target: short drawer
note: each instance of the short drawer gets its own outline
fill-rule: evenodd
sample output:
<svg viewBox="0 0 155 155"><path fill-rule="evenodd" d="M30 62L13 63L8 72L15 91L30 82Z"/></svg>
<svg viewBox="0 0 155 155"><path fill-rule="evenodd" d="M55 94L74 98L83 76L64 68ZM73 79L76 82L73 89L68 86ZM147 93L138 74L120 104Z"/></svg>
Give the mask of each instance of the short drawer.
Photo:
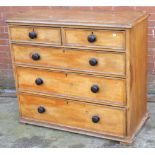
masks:
<svg viewBox="0 0 155 155"><path fill-rule="evenodd" d="M102 48L119 49L125 49L125 31L107 30L98 30L74 29L70 29L66 28L65 30L64 28L65 44L71 46L78 46L95 47Z"/></svg>
<svg viewBox="0 0 155 155"><path fill-rule="evenodd" d="M61 36L60 29L58 28L47 27L29 26L11 26L9 27L10 35L10 40L22 42L40 43L46 43L55 44L59 44L60 46L61 42Z"/></svg>
<svg viewBox="0 0 155 155"><path fill-rule="evenodd" d="M61 99L55 98L46 98L42 96L36 96L29 94L20 94L19 96L20 112L21 118L40 122L56 125L64 126L76 129L79 129L86 130L103 134L106 133L112 135L116 135L121 137L125 136L125 119L126 121L125 115L126 111L125 110L109 107L97 105L88 104L84 102L73 101L69 101Z"/></svg>
<svg viewBox="0 0 155 155"><path fill-rule="evenodd" d="M79 71L92 73L105 74L111 74L115 75L124 76L125 74L125 53L108 52L100 51L100 52L89 50L90 51L82 50L75 50L67 49L63 51L63 49L59 48L42 47L36 46L29 46L17 45L13 44L12 46L12 50L14 58L15 63L24 63L24 64L40 66L49 67Z"/></svg>
<svg viewBox="0 0 155 155"><path fill-rule="evenodd" d="M17 67L16 70L17 79L18 85L20 90L25 90L41 92L49 94L59 94L65 96L79 99L88 100L92 102L107 102L113 104L121 105L125 104L125 100L126 96L125 92L125 80L123 79L110 78L100 77L96 77L88 75L72 73L66 73L58 71L51 71L36 69L21 67Z"/></svg>

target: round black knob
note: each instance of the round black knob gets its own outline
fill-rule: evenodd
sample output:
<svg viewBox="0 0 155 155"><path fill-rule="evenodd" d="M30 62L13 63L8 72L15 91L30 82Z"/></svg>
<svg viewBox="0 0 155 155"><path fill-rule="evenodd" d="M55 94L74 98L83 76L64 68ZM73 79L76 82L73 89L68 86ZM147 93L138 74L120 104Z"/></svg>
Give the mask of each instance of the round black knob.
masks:
<svg viewBox="0 0 155 155"><path fill-rule="evenodd" d="M92 87L91 85L91 90L93 93L97 93L99 90L99 86L97 85L93 85Z"/></svg>
<svg viewBox="0 0 155 155"><path fill-rule="evenodd" d="M43 80L41 78L37 78L35 81L36 84L39 85L43 84Z"/></svg>
<svg viewBox="0 0 155 155"><path fill-rule="evenodd" d="M31 57L32 57L33 61L34 59L35 61L40 59L40 55L37 53L33 53Z"/></svg>
<svg viewBox="0 0 155 155"><path fill-rule="evenodd" d="M90 43L92 43L96 41L96 36L92 34L87 37L89 38L87 38Z"/></svg>
<svg viewBox="0 0 155 155"><path fill-rule="evenodd" d="M33 32L29 32L29 36L31 39L35 39L37 36L36 32L32 31Z"/></svg>
<svg viewBox="0 0 155 155"><path fill-rule="evenodd" d="M97 65L98 62L97 61L95 58L91 58L89 61L89 63L92 67L93 66Z"/></svg>
<svg viewBox="0 0 155 155"><path fill-rule="evenodd" d="M45 112L45 108L41 106L39 107L38 108L38 112L40 113L44 113Z"/></svg>
<svg viewBox="0 0 155 155"><path fill-rule="evenodd" d="M100 117L96 116L92 116L92 122L94 123L98 123L100 121Z"/></svg>

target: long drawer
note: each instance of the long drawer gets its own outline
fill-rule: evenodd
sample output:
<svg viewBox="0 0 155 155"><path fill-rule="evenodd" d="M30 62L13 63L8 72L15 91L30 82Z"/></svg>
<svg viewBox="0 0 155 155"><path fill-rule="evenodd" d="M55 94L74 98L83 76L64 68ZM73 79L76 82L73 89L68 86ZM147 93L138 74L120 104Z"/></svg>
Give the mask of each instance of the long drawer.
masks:
<svg viewBox="0 0 155 155"><path fill-rule="evenodd" d="M125 74L125 53L108 52L104 51L96 52L98 51L89 50L91 51L83 50L78 50L66 49L64 50L60 48L43 47L37 46L28 46L12 44L12 50L15 63L21 63L29 65L33 65L45 67L50 67L62 69L66 69L85 72L103 74L115 75L124 76Z"/></svg>
<svg viewBox="0 0 155 155"><path fill-rule="evenodd" d="M126 111L125 110L109 107L97 105L88 104L83 102L71 101L55 98L47 98L36 95L38 96L36 96L28 94L19 94L20 113L22 119L28 119L50 124L54 124L74 128L91 131L99 133L106 133L112 135L116 135L121 137L125 136L125 115Z"/></svg>
<svg viewBox="0 0 155 155"><path fill-rule="evenodd" d="M38 43L54 44L61 45L61 35L60 28L45 27L33 26L10 26L10 39L14 41L21 42Z"/></svg>
<svg viewBox="0 0 155 155"><path fill-rule="evenodd" d="M37 69L21 67L17 67L16 69L17 83L20 90L27 90L41 92L51 94L49 93L60 94L73 97L78 99L82 98L85 100L104 102L108 102L114 104L120 105L124 105L126 101L125 80L123 79L110 78L100 77L96 77L88 75L72 73L66 73L59 71L50 71Z"/></svg>
<svg viewBox="0 0 155 155"><path fill-rule="evenodd" d="M101 30L81 29L77 29L65 28L64 31L64 36L65 40L64 44L66 45L73 46L81 46L88 47L105 48L116 49L120 49L124 50L125 48L125 31L111 30Z"/></svg>

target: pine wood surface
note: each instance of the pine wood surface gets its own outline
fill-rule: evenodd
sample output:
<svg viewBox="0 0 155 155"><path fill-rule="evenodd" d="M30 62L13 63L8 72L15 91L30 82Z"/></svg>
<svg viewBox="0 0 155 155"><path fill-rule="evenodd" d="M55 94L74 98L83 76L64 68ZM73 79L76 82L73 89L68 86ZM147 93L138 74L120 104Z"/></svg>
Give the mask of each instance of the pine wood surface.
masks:
<svg viewBox="0 0 155 155"><path fill-rule="evenodd" d="M40 46L28 46L12 44L12 50L14 61L15 63L39 66L50 67L62 69L69 69L79 71L91 72L94 73L112 75L110 74L117 76L125 76L125 55L124 53L120 53L105 51L84 50L73 49L69 49L55 48ZM96 66L92 66L89 64L89 60L93 58L95 58L98 62ZM40 60L35 61L31 58L34 53L38 53L40 56Z"/></svg>
<svg viewBox="0 0 155 155"><path fill-rule="evenodd" d="M95 77L86 75L71 73L66 73L58 71L52 71L54 72L43 70L39 70L30 68L16 67L16 72L18 88L23 90L40 91L38 92L53 93L74 96L81 98L88 98L93 100L114 102L114 104L122 105L126 103L125 100L126 100L125 87L125 81L122 79L115 79L99 77ZM93 93L90 88L94 85L98 85L99 89L98 93ZM39 85L36 85L35 81L37 78L41 78L43 80L43 84Z"/></svg>
<svg viewBox="0 0 155 155"><path fill-rule="evenodd" d="M147 54L147 14L140 12L136 12L120 11L116 12L102 11L80 11L59 10L55 9L48 12L46 11L39 15L37 11L25 13L21 13L14 15L8 19L9 27L11 52L19 104L20 119L22 122L55 128L78 133L82 133L99 137L117 140L123 142L131 143L137 133L143 125L148 117L147 112L146 96ZM98 114L102 118L99 124L90 122L91 115ZM47 110L45 114L39 114L36 109L41 105L45 106ZM28 33L33 30L37 33L37 38L29 40ZM90 44L87 37L91 34L96 35L96 41ZM32 53L39 53L41 59L36 61L32 60ZM90 89L94 84L99 86L99 91L93 94ZM96 66L90 66L89 60L94 57L98 62ZM43 84L37 86L35 83L36 78L42 78Z"/></svg>
<svg viewBox="0 0 155 155"><path fill-rule="evenodd" d="M62 9L42 10L32 10L25 13L25 11L13 14L9 16L7 21L8 23L27 24L40 24L57 25L66 26L64 25L71 26L89 26L98 27L126 28L130 28L134 25L149 16L145 12L139 11L104 11L92 10L94 11L88 10L73 10L65 9L60 8Z"/></svg>

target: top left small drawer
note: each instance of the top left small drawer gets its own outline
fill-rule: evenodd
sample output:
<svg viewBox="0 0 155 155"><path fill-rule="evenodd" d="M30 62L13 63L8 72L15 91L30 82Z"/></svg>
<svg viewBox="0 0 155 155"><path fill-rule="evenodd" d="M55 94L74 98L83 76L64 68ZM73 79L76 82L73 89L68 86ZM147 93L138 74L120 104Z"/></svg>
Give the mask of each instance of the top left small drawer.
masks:
<svg viewBox="0 0 155 155"><path fill-rule="evenodd" d="M61 33L60 28L47 27L31 26L11 26L9 27L10 33L10 40L20 42L38 43L54 44L61 45Z"/></svg>

